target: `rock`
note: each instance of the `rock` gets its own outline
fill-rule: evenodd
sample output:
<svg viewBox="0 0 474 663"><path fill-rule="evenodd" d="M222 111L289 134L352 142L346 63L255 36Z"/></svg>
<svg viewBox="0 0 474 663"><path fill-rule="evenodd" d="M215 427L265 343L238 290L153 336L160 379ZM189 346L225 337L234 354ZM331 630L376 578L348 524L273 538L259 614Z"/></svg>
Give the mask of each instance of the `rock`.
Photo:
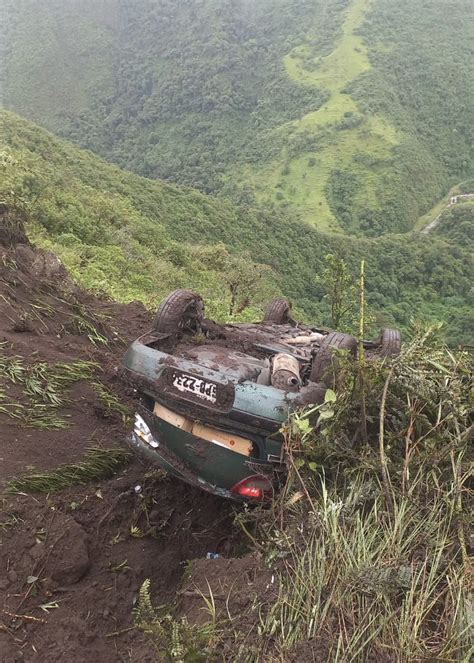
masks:
<svg viewBox="0 0 474 663"><path fill-rule="evenodd" d="M7 573L7 578L10 583L14 583L17 581L18 577L17 573L12 569Z"/></svg>
<svg viewBox="0 0 474 663"><path fill-rule="evenodd" d="M41 558L45 553L45 547L44 543L35 543L34 547L30 549L29 553L30 557L34 560L37 560Z"/></svg>
<svg viewBox="0 0 474 663"><path fill-rule="evenodd" d="M52 543L52 550L48 562L46 572L55 582L65 586L77 583L85 576L89 569L90 565L86 533L80 525L71 517L58 513L56 517L52 528L49 534L49 539Z"/></svg>

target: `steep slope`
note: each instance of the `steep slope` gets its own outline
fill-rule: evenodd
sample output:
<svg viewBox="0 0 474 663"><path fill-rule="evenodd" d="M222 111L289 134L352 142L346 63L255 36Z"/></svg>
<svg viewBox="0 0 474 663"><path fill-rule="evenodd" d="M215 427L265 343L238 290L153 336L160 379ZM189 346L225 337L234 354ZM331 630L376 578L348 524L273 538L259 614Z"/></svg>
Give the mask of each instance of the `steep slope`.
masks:
<svg viewBox="0 0 474 663"><path fill-rule="evenodd" d="M24 0L20 3L6 1L8 25L4 104L136 173L191 185L208 192L220 191L241 201L274 202L284 210L296 210L308 223L327 230L376 236L388 232L405 232L455 184L473 173L471 146L473 94L472 61L473 25L471 0L452 0L447 11L444 0L259 0L203 0L180 3L169 0L108 0L104 3Z"/></svg>
<svg viewBox="0 0 474 663"><path fill-rule="evenodd" d="M392 235L376 239L355 238L321 233L274 207L233 206L228 201L124 172L9 113L3 112L0 116L6 146L0 155L1 180L0 197L14 208L23 210L30 220L29 233L43 247L53 249L80 283L97 291L103 291L121 301L139 299L153 307L167 291L179 287L192 287L200 291L206 300L209 314L223 319L238 313L247 319L260 317L262 303L283 290L308 317L326 324L331 322L327 286L321 276L326 266L325 255L334 254L344 257L351 272L357 273L361 259L367 260L367 295L378 324L389 323L407 327L413 317L450 321L446 333L451 344L469 339L472 323L472 247L464 241L458 244L432 235L428 244L421 234ZM237 305L232 308L231 288L238 291Z"/></svg>
<svg viewBox="0 0 474 663"><path fill-rule="evenodd" d="M36 249L29 244L15 214L0 222L0 600L2 607L0 623L1 662L24 660L32 662L89 661L91 650L102 663L114 663L118 660L156 660L156 651L134 627L133 609L141 583L149 577L164 603L174 600L187 560L205 557L207 550L231 551L232 510L225 502L150 471L132 459L123 442L130 431L135 404L132 389L119 379L120 359L130 341L150 328L152 317L141 304L121 304L96 297L78 288L53 254Z"/></svg>

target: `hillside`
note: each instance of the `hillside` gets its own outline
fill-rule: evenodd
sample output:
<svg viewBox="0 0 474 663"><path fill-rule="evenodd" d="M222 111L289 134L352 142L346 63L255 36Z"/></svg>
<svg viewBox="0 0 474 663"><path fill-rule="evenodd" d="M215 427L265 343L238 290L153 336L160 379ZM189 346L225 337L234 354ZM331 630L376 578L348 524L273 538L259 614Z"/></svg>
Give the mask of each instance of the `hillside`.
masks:
<svg viewBox="0 0 474 663"><path fill-rule="evenodd" d="M4 111L0 117L5 144L0 156L1 179L0 198L28 218L28 233L40 246L54 250L80 284L124 302L139 299L153 308L168 291L178 287L192 287L201 292L207 302L209 314L221 318L259 319L262 304L280 291L288 295L305 316L330 326L331 320L326 284L321 277L327 265L324 258L330 253L344 258L352 274L357 274L361 258L367 260L367 296L378 326L387 323L409 328L411 320L423 318L446 321L445 336L451 344L469 341L472 328L472 246L464 239L458 243L433 234L427 244L425 236L415 233L367 239L324 234L284 214L279 208L241 206L188 189L142 178L123 171L21 119ZM237 286L237 300L232 304L231 288Z"/></svg>
<svg viewBox="0 0 474 663"><path fill-rule="evenodd" d="M6 0L4 102L7 107L139 174L193 186L206 192L221 192L241 202L274 203L288 214L298 213L306 222L326 230L371 236L409 230L454 184L472 175L473 52L474 33L470 0L441 0L261 0L257 3L246 0L195 0L185 3L162 0L86 2L82 0L35 2Z"/></svg>
<svg viewBox="0 0 474 663"><path fill-rule="evenodd" d="M150 327L152 316L139 303L123 304L99 298L77 287L55 255L30 245L17 209L8 213L0 206L0 603L0 650L3 662L89 663L91 651L100 663L170 661L228 663L381 661L391 663L408 660L467 661L472 647L469 540L472 505L469 489L473 456L469 379L472 373L469 354L445 349L428 330L406 342L400 355L382 362L344 362L338 371L338 387L314 421L315 407L294 415L285 428L287 477L270 506L247 508L185 484L154 466L144 466L122 445L130 432L137 401L134 389L120 369L120 358L129 342ZM364 391L355 388L363 376Z"/></svg>
<svg viewBox="0 0 474 663"><path fill-rule="evenodd" d="M0 657L3 662L25 660L31 663L72 661L85 663L93 650L95 660L111 663L121 660L155 660L154 649L143 634L133 628L133 606L144 578L151 578L163 602L174 600L185 561L206 556L206 550L225 549L232 527L230 507L224 502L164 477L164 473L146 471L125 448L124 441L130 430L134 408L133 389L119 379L120 358L129 342L150 328L152 317L141 304L121 304L96 297L78 288L54 255L29 245L16 214L9 216L9 237L4 234L6 220L2 214L0 238L0 547ZM135 492L136 485L144 487L140 495Z"/></svg>
<svg viewBox="0 0 474 663"><path fill-rule="evenodd" d="M232 255L221 240L219 231L234 221L235 213L231 207L198 192L156 182L126 173L8 113L1 113L0 117L6 148L0 155L2 178L0 198L23 213L30 220L29 235L38 243L57 252L75 279L88 288L124 302L140 299L152 307L168 292L178 287L192 287L202 292L208 303L210 313L219 317L232 315L230 286L237 280L236 306L244 299L250 304L248 315L259 315L258 305L279 291L271 268L253 263L248 254Z"/></svg>

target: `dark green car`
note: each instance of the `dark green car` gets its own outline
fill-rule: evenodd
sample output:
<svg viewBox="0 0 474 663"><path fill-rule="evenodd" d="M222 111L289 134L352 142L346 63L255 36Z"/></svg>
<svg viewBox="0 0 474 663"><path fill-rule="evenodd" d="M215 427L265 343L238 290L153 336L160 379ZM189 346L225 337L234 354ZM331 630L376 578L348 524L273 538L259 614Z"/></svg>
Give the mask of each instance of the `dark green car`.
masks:
<svg viewBox="0 0 474 663"><path fill-rule="evenodd" d="M210 492L232 499L260 501L272 497L285 470L281 428L291 411L305 405L323 402L333 374L334 350L344 350L355 357L358 343L353 336L297 323L290 316L292 307L286 299L270 302L263 323L219 325L205 318L202 298L190 290L176 290L165 299L158 310L153 329L130 346L123 360L125 377L135 387L138 399L134 430L129 439L130 446L140 456L164 469L176 477ZM401 341L399 331L385 329L377 342L363 342L368 356L382 357L399 353Z"/></svg>

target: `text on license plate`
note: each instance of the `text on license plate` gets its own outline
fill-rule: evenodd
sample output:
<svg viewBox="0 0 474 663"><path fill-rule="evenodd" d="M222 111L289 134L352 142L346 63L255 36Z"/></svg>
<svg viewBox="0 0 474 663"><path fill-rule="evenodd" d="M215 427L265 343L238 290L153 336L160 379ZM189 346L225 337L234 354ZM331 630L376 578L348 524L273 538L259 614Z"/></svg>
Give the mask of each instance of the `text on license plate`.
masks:
<svg viewBox="0 0 474 663"><path fill-rule="evenodd" d="M173 376L173 386L180 391L194 394L202 399L207 400L213 403L216 403L217 397L217 388L216 384L208 382L204 380L184 374L175 374Z"/></svg>

